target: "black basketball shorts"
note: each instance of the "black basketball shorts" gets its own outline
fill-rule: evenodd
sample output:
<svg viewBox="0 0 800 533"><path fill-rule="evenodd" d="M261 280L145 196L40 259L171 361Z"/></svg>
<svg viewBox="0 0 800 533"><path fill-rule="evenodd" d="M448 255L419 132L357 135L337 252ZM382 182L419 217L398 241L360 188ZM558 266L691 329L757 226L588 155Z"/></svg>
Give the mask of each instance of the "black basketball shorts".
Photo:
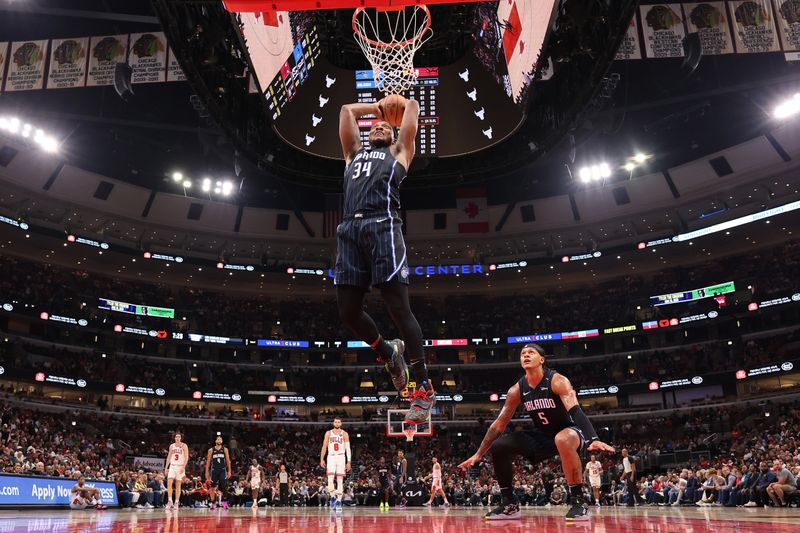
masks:
<svg viewBox="0 0 800 533"><path fill-rule="evenodd" d="M211 469L211 485L219 489L224 492L227 487L227 472L224 470L219 470Z"/></svg>
<svg viewBox="0 0 800 533"><path fill-rule="evenodd" d="M502 444L504 449L510 449L511 453L515 455L519 455L528 459L533 463L537 463L559 455L558 449L555 444L555 435L551 435L537 429L528 429L506 434L497 439L495 443L503 440ZM568 428L575 431L578 435L580 439L580 443L577 449L579 455L582 455L586 442L581 430L573 425Z"/></svg>
<svg viewBox="0 0 800 533"><path fill-rule="evenodd" d="M405 244L402 232L402 219L387 215L381 216L372 215L364 218L348 218L337 227L337 256L334 271L334 284L356 286L368 290L373 286L393 280L408 284L409 271Z"/></svg>

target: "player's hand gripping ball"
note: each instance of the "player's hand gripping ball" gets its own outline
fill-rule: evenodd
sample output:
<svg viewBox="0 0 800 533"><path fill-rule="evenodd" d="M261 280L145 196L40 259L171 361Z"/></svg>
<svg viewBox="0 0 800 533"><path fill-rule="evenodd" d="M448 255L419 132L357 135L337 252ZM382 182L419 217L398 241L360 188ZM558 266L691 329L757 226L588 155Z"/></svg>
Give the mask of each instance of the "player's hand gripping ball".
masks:
<svg viewBox="0 0 800 533"><path fill-rule="evenodd" d="M381 99L378 103L378 107L384 120L394 127L399 127L401 124L407 100L407 99L398 94L393 94Z"/></svg>

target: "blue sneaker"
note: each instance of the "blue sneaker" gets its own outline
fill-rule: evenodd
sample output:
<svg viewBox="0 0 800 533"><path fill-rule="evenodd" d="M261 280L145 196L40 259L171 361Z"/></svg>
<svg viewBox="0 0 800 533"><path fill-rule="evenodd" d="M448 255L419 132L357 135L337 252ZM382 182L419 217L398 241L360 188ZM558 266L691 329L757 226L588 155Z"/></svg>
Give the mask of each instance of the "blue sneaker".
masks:
<svg viewBox="0 0 800 533"><path fill-rule="evenodd" d="M335 509L336 499L335 497L330 497L329 502L329 506L332 511Z"/></svg>
<svg viewBox="0 0 800 533"><path fill-rule="evenodd" d="M337 512L341 512L343 508L342 503L342 502L337 500L335 506L336 504L335 509Z"/></svg>

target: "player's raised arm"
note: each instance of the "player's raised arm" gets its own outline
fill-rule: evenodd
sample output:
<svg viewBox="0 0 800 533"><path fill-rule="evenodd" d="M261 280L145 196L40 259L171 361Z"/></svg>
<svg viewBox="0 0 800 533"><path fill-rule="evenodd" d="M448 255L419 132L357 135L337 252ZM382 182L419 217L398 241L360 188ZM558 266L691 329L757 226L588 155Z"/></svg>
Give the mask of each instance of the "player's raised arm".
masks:
<svg viewBox="0 0 800 533"><path fill-rule="evenodd" d="M468 459L460 464L458 468L468 468L479 462L488 451L495 440L502 435L508 423L512 418L521 402L521 395L519 385L515 383L508 391L506 400L498 417L490 426L477 452Z"/></svg>
<svg viewBox="0 0 800 533"><path fill-rule="evenodd" d="M396 147L398 153L405 162L406 171L408 169L415 155L415 140L418 127L420 108L419 103L415 100L407 100L406 102L397 142Z"/></svg>
<svg viewBox="0 0 800 533"><path fill-rule="evenodd" d="M355 154L361 147L359 130L357 121L360 117L371 114L375 115L377 118L382 119L382 116L376 103L369 104L365 103L354 103L352 104L346 104L341 107L340 114L339 133L344 157L346 164L349 164Z"/></svg>
<svg viewBox="0 0 800 533"><path fill-rule="evenodd" d="M574 421L576 425L581 431L588 444L587 450L592 451L596 450L600 451L615 452L613 447L600 441L595 430L578 403L577 396L569 380L563 375L556 373L552 379L551 386L552 392L559 396L564 406Z"/></svg>
<svg viewBox="0 0 800 533"><path fill-rule="evenodd" d="M330 431L326 431L324 438L320 455L320 466L324 468L326 467L326 462L325 457L329 442Z"/></svg>

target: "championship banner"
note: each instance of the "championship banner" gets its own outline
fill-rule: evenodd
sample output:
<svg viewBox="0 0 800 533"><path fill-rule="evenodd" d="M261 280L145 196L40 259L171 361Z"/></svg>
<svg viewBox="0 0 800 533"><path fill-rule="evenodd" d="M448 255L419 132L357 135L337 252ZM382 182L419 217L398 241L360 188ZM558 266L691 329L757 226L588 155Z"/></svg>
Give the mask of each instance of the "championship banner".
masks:
<svg viewBox="0 0 800 533"><path fill-rule="evenodd" d="M616 53L615 60L623 60L642 59L641 45L639 39L638 20L635 14L631 21L627 31Z"/></svg>
<svg viewBox="0 0 800 533"><path fill-rule="evenodd" d="M181 81L185 81L186 77L176 57L173 49L169 46L168 53L168 65L166 79L167 82Z"/></svg>
<svg viewBox="0 0 800 533"><path fill-rule="evenodd" d="M738 53L755 53L780 51L777 34L775 27L771 3L767 0L737 0L729 2L732 24L735 34L736 49Z"/></svg>
<svg viewBox="0 0 800 533"><path fill-rule="evenodd" d="M47 89L83 87L85 84L89 39L88 37L74 39L55 39L51 41L49 69L47 84Z"/></svg>
<svg viewBox="0 0 800 533"><path fill-rule="evenodd" d="M800 3L796 0L775 0L776 18L778 29L780 33L784 51L800 51Z"/></svg>
<svg viewBox="0 0 800 533"><path fill-rule="evenodd" d="M134 456L133 466L134 470L157 471L163 471L165 467L166 462L165 458Z"/></svg>
<svg viewBox="0 0 800 533"><path fill-rule="evenodd" d="M161 32L152 32L148 33L135 33L130 35L128 63L133 70L131 83L151 83L166 82L166 63L167 47L165 34Z"/></svg>
<svg viewBox="0 0 800 533"><path fill-rule="evenodd" d="M48 40L13 42L10 48L8 73L6 77L5 88L6 92L42 89L44 76L44 63Z"/></svg>
<svg viewBox="0 0 800 533"><path fill-rule="evenodd" d="M688 3L682 4L684 16L690 33L698 33L702 47L703 55L718 55L734 53L732 38L725 3L720 1L718 2Z"/></svg>
<svg viewBox="0 0 800 533"><path fill-rule="evenodd" d="M9 43L7 42L0 42L0 90L2 90L2 83L4 72L5 74L6 58L8 57Z"/></svg>
<svg viewBox="0 0 800 533"><path fill-rule="evenodd" d="M128 44L128 34L91 37L90 42L89 67L88 70L87 86L104 86L113 84L114 74L115 68L117 63L126 61L126 52Z"/></svg>
<svg viewBox="0 0 800 533"><path fill-rule="evenodd" d="M684 56L683 43L685 32L679 4L660 4L640 6L646 54L648 58L675 58Z"/></svg>

